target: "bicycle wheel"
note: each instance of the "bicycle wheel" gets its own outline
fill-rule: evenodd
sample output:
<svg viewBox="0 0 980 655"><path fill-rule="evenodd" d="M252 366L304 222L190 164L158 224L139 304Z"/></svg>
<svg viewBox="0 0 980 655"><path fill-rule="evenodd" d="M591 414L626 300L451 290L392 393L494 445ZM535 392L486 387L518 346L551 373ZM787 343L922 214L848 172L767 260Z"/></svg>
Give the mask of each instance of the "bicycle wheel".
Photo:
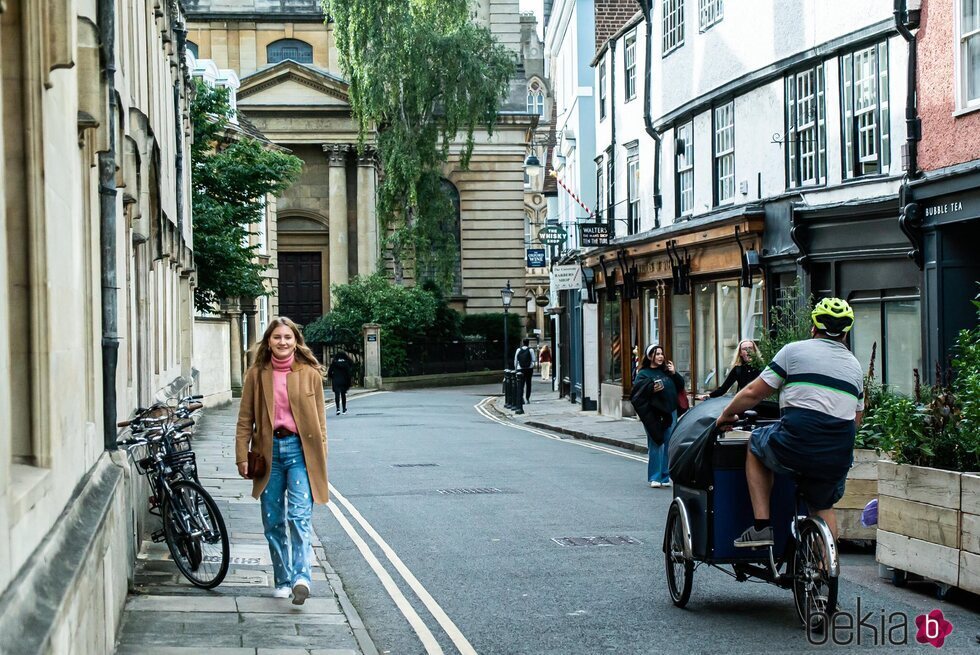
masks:
<svg viewBox="0 0 980 655"><path fill-rule="evenodd" d="M194 585L206 589L214 588L222 582L228 570L230 559L230 540L222 517L212 497L197 483L186 480L179 480L171 484L171 495L165 500L162 512L165 538L175 563L182 574Z"/></svg>
<svg viewBox="0 0 980 655"><path fill-rule="evenodd" d="M829 574L830 566L827 560L831 545L827 543L821 531L811 521L803 521L793 557L793 593L798 616L808 630L822 630L836 611L839 579Z"/></svg>
<svg viewBox="0 0 980 655"><path fill-rule="evenodd" d="M669 593L674 604L679 607L683 608L689 600L691 594L693 581L693 561L685 558L683 548L684 538L678 505L671 505L668 514L665 533L664 549L666 573Z"/></svg>

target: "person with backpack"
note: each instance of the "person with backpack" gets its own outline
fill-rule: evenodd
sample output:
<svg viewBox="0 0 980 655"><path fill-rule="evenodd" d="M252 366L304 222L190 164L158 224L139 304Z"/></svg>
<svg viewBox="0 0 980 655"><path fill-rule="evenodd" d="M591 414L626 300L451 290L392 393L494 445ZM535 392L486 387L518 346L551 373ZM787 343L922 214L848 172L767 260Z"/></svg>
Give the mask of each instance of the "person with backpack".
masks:
<svg viewBox="0 0 980 655"><path fill-rule="evenodd" d="M522 346L516 351L514 359L514 368L520 371L523 375L524 394L527 403L530 399L535 362L535 355L534 350L529 347L529 339L525 338L522 342Z"/></svg>

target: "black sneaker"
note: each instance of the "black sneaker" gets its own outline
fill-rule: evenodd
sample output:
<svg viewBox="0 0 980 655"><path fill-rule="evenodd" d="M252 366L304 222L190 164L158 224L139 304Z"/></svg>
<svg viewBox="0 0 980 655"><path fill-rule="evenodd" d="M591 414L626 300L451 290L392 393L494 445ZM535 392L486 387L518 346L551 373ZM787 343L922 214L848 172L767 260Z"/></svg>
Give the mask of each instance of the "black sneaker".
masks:
<svg viewBox="0 0 980 655"><path fill-rule="evenodd" d="M734 547L739 548L759 548L772 546L774 544L773 537L773 528L770 526L757 531L754 527L750 527L743 532L741 536L734 541Z"/></svg>
<svg viewBox="0 0 980 655"><path fill-rule="evenodd" d="M348 411L345 407L342 411L343 414L347 414L347 410Z"/></svg>
<svg viewBox="0 0 980 655"><path fill-rule="evenodd" d="M339 409L336 410L336 415L341 415L341 410Z"/></svg>

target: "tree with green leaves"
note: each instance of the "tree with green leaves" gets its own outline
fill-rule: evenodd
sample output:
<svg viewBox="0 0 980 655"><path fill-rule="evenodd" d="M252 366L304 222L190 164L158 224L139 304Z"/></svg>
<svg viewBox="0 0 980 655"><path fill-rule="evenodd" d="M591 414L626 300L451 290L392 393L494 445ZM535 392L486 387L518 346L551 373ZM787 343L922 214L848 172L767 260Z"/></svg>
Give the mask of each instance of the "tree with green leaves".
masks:
<svg viewBox="0 0 980 655"><path fill-rule="evenodd" d="M268 267L256 261L256 247L248 244L252 226L263 220L267 195L281 195L300 175L303 160L230 128L235 112L229 104L228 89L214 88L199 80L191 111L194 139L191 150L192 172L192 204L195 262L197 274L194 302L198 311L214 311L221 300L234 297L257 297L270 294L263 284L262 272Z"/></svg>
<svg viewBox="0 0 980 655"><path fill-rule="evenodd" d="M320 0L333 23L340 64L349 84L350 104L359 128L359 148L369 135L374 135L383 175L378 189L377 212L394 262L396 282L401 283L405 258L414 257L416 269L432 277L447 292L454 278L458 245L451 226L455 210L440 183L451 145L460 143L459 164L464 169L469 165L478 128L492 132L515 69L514 56L496 41L489 30L470 21L470 0Z"/></svg>

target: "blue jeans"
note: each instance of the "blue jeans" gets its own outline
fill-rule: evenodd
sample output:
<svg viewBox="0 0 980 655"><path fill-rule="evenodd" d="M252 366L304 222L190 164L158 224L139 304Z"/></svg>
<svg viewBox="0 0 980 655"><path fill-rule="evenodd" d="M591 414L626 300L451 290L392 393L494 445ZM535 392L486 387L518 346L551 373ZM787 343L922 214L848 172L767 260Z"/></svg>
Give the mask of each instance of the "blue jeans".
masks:
<svg viewBox="0 0 980 655"><path fill-rule="evenodd" d="M311 582L312 533L311 522L313 501L300 436L294 435L289 437L274 438L271 470L268 484L261 495L262 516L265 535L268 540L273 568L276 588L291 586L300 580Z"/></svg>
<svg viewBox="0 0 980 655"><path fill-rule="evenodd" d="M663 442L659 447L648 435L648 481L665 483L669 481L668 463L668 447L671 434L677 421L677 414L675 410L672 414L673 419L671 425L665 430Z"/></svg>

